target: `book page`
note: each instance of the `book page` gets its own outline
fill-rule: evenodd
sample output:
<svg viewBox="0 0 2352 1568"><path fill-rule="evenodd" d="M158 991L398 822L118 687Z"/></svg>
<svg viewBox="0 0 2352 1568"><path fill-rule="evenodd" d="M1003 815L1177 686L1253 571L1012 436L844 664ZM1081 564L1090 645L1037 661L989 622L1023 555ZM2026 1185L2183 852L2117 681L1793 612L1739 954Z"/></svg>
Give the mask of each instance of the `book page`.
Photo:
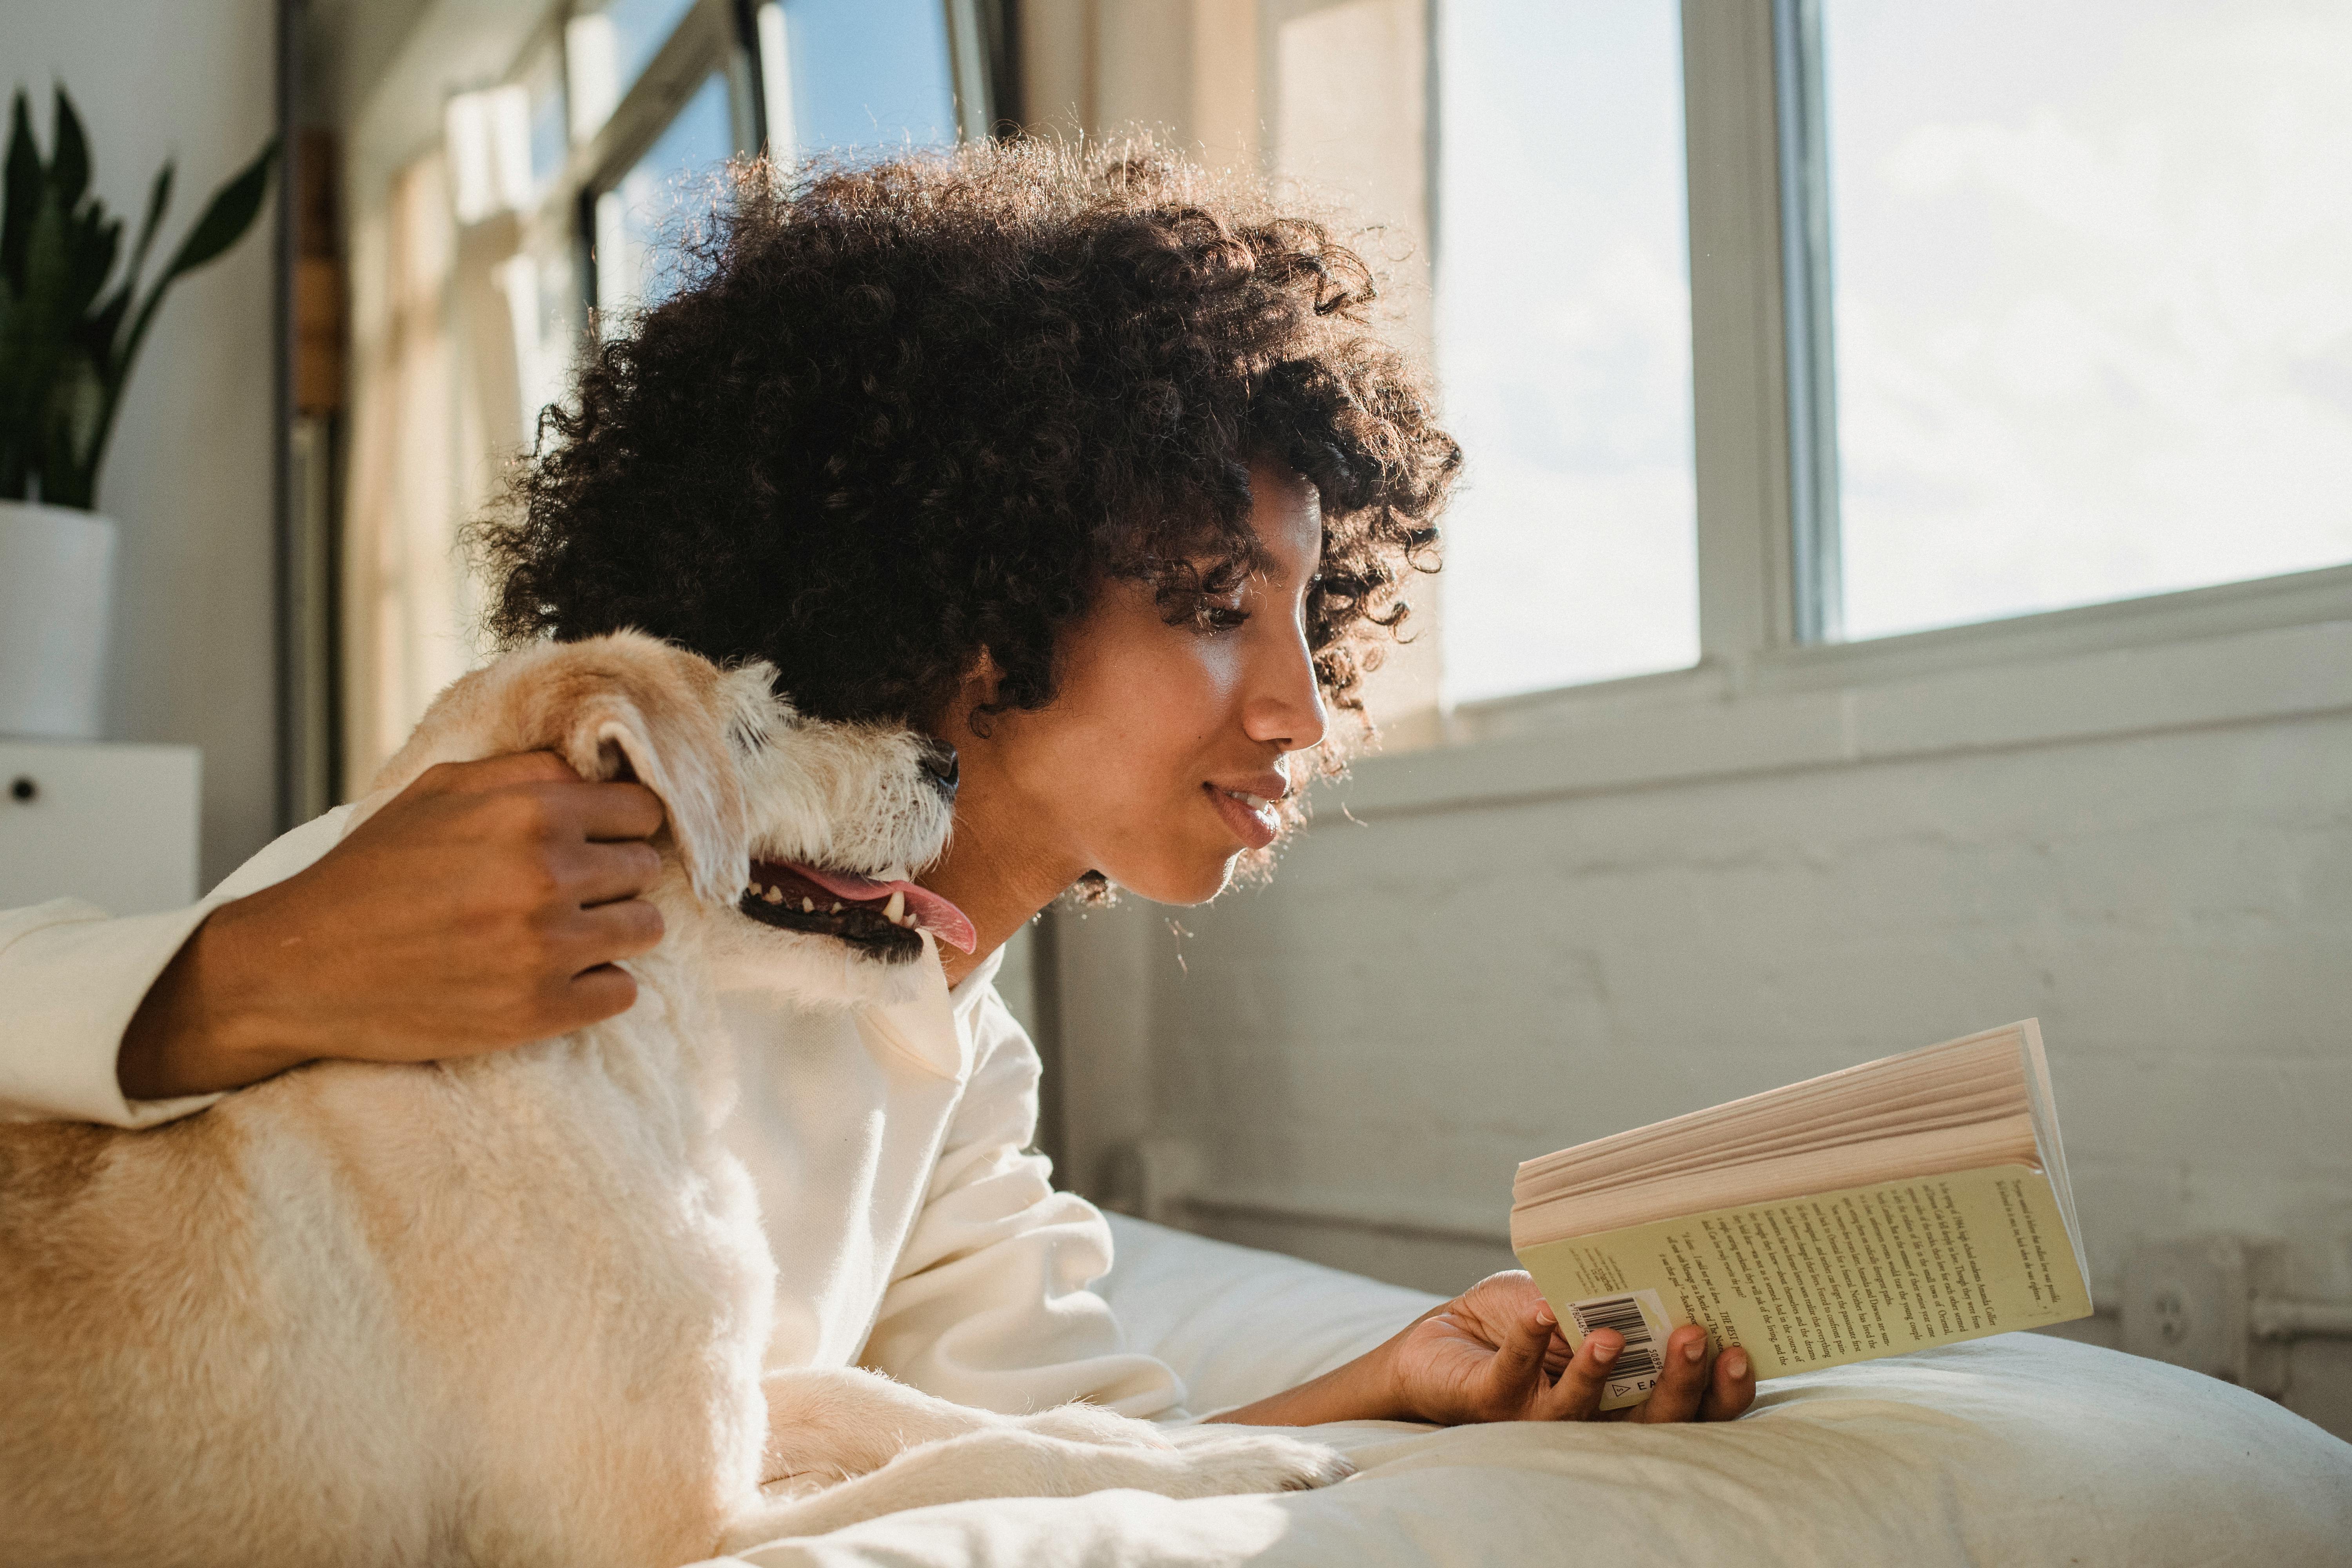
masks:
<svg viewBox="0 0 2352 1568"><path fill-rule="evenodd" d="M2003 1164L1725 1208L1525 1248L1518 1253L1574 1342L1594 1303L1654 1289L1673 1324L1701 1322L1716 1348L1744 1346L1759 1380L2088 1316L2093 1309L2060 1203L2042 1172L2024 1164ZM1605 1397L1603 1409L1640 1403L1645 1389Z"/></svg>
<svg viewBox="0 0 2352 1568"><path fill-rule="evenodd" d="M1986 1113L2021 1109L2027 1095L2021 1050L2039 1055L2039 1033L2029 1021L1856 1066L1522 1162L1514 1179L1514 1201L1537 1200L1606 1184L1695 1156L1701 1164L1729 1157L1783 1151L1794 1144L1820 1147L1848 1142L1862 1135L1939 1125L1954 1110L1969 1121Z"/></svg>
<svg viewBox="0 0 2352 1568"><path fill-rule="evenodd" d="M1521 1247L1610 1231L1737 1203L1753 1205L1854 1186L2035 1161L2037 1146L2032 1120L2021 1106L2013 1116L1927 1132L1890 1136L1852 1147L1795 1152L1768 1161L1710 1166L1624 1186L1514 1206L1510 1223L1514 1245Z"/></svg>

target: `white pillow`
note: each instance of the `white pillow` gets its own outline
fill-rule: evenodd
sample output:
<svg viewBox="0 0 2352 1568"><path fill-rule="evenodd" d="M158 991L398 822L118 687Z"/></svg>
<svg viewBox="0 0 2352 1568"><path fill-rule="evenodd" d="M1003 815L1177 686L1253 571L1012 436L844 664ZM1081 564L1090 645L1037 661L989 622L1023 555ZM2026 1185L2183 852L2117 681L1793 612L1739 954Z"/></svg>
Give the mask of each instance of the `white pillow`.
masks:
<svg viewBox="0 0 2352 1568"><path fill-rule="evenodd" d="M1177 1501L1131 1492L958 1504L913 1511L751 1554L759 1565L888 1563L912 1568L1305 1564L1327 1568L1438 1568L1574 1563L1609 1568L1701 1564L2097 1565L2139 1568L2237 1563L2273 1568L2352 1563L2352 1447L2244 1390L2157 1363L2040 1335L2018 1334L1771 1382L1742 1421L1706 1426L1511 1425L1438 1430L1376 1422L1313 1429L1356 1458L1360 1475L1321 1492ZM1433 1299L1297 1261L1118 1219L1118 1265L1103 1287L1138 1348L1161 1355L1188 1379L1196 1410L1243 1402L1297 1382L1386 1338Z"/></svg>

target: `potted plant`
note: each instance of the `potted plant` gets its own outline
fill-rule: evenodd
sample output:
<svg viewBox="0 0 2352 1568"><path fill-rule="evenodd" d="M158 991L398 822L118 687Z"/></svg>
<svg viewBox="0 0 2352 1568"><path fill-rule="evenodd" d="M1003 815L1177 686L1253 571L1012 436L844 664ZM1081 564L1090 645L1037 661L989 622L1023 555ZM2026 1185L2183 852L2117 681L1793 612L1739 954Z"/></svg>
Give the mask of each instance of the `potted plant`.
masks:
<svg viewBox="0 0 2352 1568"><path fill-rule="evenodd" d="M277 151L274 142L218 191L143 297L139 276L170 201L174 170L168 161L152 182L144 218L122 275L110 289L124 226L89 192L90 153L80 121L61 85L56 90L50 157L42 161L24 91L15 94L5 169L0 169L0 734L95 739L110 627L115 525L96 512L98 479L124 387L163 298L174 280L224 253L245 233L258 212Z"/></svg>

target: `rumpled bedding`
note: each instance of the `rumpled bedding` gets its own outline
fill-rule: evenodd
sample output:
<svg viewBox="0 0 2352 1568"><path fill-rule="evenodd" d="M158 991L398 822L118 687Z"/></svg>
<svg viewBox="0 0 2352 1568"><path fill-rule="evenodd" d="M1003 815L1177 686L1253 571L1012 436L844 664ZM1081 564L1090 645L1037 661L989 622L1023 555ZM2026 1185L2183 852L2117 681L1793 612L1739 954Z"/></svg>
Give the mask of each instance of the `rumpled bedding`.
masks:
<svg viewBox="0 0 2352 1568"><path fill-rule="evenodd" d="M1349 1451L1360 1473L1324 1491L1178 1501L1127 1490L1062 1500L996 1500L915 1510L814 1538L768 1544L739 1560L763 1568L1172 1568L1235 1563L1352 1568L1466 1568L1472 1564L1696 1564L2209 1565L2352 1564L2352 1447L2259 1395L2164 1364L2023 1332L1774 1381L1743 1420L1708 1426L1516 1425L1443 1429L1392 1423L1346 1424L1302 1433ZM1118 1262L1102 1286L1134 1343L1178 1369L1195 1411L1213 1412L1287 1387L1379 1343L1435 1299L1291 1259L1114 1216Z"/></svg>

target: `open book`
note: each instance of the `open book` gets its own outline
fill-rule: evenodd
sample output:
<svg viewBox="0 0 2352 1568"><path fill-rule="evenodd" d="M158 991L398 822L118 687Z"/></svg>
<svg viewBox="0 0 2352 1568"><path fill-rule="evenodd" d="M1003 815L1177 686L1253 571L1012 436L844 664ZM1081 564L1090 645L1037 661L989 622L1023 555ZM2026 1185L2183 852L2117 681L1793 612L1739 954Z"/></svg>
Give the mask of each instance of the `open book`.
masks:
<svg viewBox="0 0 2352 1568"><path fill-rule="evenodd" d="M1716 1347L1744 1346L1761 1379L2088 1316L2093 1310L2037 1021L2028 1021L1855 1067L1523 1163L1513 1185L1512 1247L1552 1306L1570 1343L1604 1326L1626 1338L1601 1408L1640 1404L1655 1384L1667 1333L1685 1322L1705 1324Z"/></svg>

